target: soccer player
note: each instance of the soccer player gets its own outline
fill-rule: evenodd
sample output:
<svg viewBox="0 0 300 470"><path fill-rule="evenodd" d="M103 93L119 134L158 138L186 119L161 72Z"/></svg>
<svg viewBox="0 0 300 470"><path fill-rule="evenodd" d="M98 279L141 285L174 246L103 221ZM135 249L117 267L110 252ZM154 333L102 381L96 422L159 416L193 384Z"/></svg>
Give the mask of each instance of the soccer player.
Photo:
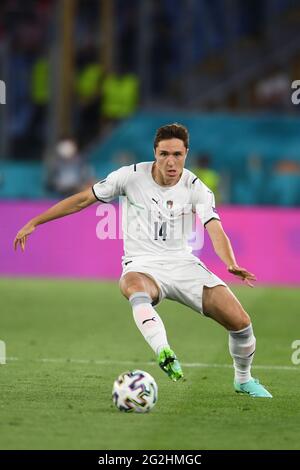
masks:
<svg viewBox="0 0 300 470"><path fill-rule="evenodd" d="M123 270L120 282L121 291L131 304L136 325L157 356L158 363L162 369L174 382L182 377L183 373L179 362L169 343L163 322L154 307L165 298L177 301L214 320L223 326L229 332L229 351L233 359L234 371L234 388L236 392L247 394L253 397L273 397L262 384L251 376L251 365L254 355L256 342L250 318L240 303L225 283L210 271L198 258L193 255L187 242L190 228L189 217L198 214L212 241L216 253L225 264L229 272L245 281L250 287L256 276L237 264L230 241L224 231L215 207L214 195L194 174L184 168L189 146L189 137L187 129L179 124L172 124L161 127L157 130L154 142L154 162L145 162L123 167L113 172L105 179L97 183L91 188L65 199L31 220L18 233L14 241L15 250L19 244L24 252L27 238L38 225L79 211L98 201L106 203L120 196L125 196L123 207L124 251Z"/></svg>

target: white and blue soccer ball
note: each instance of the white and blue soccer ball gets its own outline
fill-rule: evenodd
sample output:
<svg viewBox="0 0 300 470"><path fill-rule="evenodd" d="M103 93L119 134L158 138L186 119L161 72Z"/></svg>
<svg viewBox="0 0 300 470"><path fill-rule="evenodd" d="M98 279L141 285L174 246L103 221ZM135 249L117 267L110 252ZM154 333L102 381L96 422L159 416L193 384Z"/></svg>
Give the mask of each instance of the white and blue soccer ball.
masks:
<svg viewBox="0 0 300 470"><path fill-rule="evenodd" d="M129 412L145 413L150 411L156 404L158 396L158 388L154 378L147 372L140 370L132 370L134 371L125 372L120 375L114 383L112 393L113 402L120 411Z"/></svg>

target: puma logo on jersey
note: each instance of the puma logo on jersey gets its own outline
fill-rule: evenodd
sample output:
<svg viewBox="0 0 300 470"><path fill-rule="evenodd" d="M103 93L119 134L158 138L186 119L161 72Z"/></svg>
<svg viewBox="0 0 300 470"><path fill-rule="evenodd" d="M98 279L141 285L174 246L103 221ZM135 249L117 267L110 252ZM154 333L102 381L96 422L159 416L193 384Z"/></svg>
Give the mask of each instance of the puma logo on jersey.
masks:
<svg viewBox="0 0 300 470"><path fill-rule="evenodd" d="M144 324L149 321L154 321L155 322L156 321L155 317L150 318L152 319L147 319L142 322L142 324Z"/></svg>

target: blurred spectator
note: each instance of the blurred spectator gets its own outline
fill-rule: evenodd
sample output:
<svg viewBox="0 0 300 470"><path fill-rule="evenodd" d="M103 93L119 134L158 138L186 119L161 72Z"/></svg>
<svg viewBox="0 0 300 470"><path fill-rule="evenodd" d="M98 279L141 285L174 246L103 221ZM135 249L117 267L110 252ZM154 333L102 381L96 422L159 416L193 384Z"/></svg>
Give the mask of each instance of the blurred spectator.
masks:
<svg viewBox="0 0 300 470"><path fill-rule="evenodd" d="M42 153L43 145L46 139L46 131L47 113L50 97L50 65L48 60L44 55L38 57L33 64L31 72L31 98L33 106L33 113L30 125L30 132L32 136L32 139L39 150L40 156Z"/></svg>
<svg viewBox="0 0 300 470"><path fill-rule="evenodd" d="M93 181L93 177L91 169L83 159L78 150L77 143L71 137L64 137L56 144L55 152L50 161L49 171L47 181L47 188L53 191L64 197L69 196L85 188L89 182Z"/></svg>
<svg viewBox="0 0 300 470"><path fill-rule="evenodd" d="M137 75L127 73L122 75L112 74L108 74L105 78L103 84L102 105L101 103L102 115L106 125L106 130L118 123L122 120L131 116L136 110L139 99L139 83Z"/></svg>
<svg viewBox="0 0 300 470"><path fill-rule="evenodd" d="M218 173L213 169L211 167L211 160L209 154L199 154L196 158L195 166L191 170L204 184L208 186L210 190L214 193L216 201L220 202L220 193L219 189L220 177Z"/></svg>
<svg viewBox="0 0 300 470"><path fill-rule="evenodd" d="M76 134L78 137L80 146L85 146L98 136L100 132L101 123L100 118L100 100L102 89L103 75L103 71L102 67L99 63L96 50L89 44L80 51L78 59L78 69L75 78L75 89L78 100L77 109L76 130Z"/></svg>
<svg viewBox="0 0 300 470"><path fill-rule="evenodd" d="M7 107L8 123L8 135L9 145L12 157L22 159L33 159L41 157L45 138L44 132L45 128L45 102L49 100L49 95L45 99L45 84L48 78L48 72L43 54L47 47L47 36L50 24L50 16L51 0L42 0L23 2L19 0L3 0L1 4L2 12L1 20L2 24L2 31L6 53L6 68L9 82Z"/></svg>
<svg viewBox="0 0 300 470"><path fill-rule="evenodd" d="M7 89L8 97L7 101L8 105L8 119L9 117L8 129L10 140L12 157L21 159L32 158L31 151L34 153L30 131L30 124L33 114L33 108L31 100L29 87L31 68L31 59L25 55L18 51L13 54L9 59L8 76L10 85Z"/></svg>

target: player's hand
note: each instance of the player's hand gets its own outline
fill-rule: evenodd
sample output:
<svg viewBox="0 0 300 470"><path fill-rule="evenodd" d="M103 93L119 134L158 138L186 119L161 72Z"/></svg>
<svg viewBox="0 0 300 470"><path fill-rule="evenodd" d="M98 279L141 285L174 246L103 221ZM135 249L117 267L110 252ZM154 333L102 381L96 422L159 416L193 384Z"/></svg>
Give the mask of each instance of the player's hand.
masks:
<svg viewBox="0 0 300 470"><path fill-rule="evenodd" d="M244 268L240 267L236 265L232 265L227 267L228 271L234 275L235 275L244 280L249 287L254 287L253 283L250 281L255 281L256 279L255 275L249 272Z"/></svg>
<svg viewBox="0 0 300 470"><path fill-rule="evenodd" d="M26 240L27 242L27 237L35 230L35 226L33 224L29 223L28 223L18 232L14 240L14 249L17 250L18 244L19 244L23 252L24 252L25 248Z"/></svg>

